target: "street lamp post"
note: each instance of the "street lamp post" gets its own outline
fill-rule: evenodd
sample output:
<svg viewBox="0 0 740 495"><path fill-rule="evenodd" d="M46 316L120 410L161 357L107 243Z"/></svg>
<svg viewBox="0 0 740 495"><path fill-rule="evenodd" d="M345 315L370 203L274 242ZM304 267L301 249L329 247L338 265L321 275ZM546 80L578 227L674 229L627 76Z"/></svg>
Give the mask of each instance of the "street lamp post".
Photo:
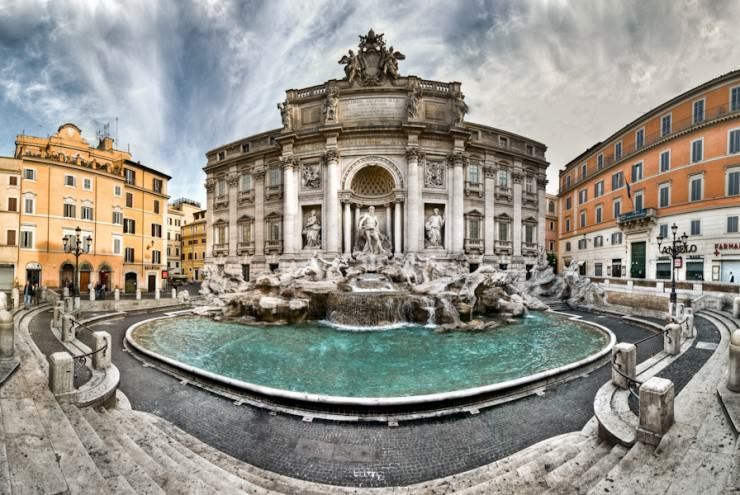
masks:
<svg viewBox="0 0 740 495"><path fill-rule="evenodd" d="M85 239L82 236L81 228L78 226L75 230L75 235L68 235L63 237L64 249L65 253L70 253L74 255L76 260L75 267L74 296L80 296L79 285L79 258L81 254L90 252L92 238L89 234Z"/></svg>
<svg viewBox="0 0 740 495"><path fill-rule="evenodd" d="M676 259L678 259L681 252L687 252L688 248L687 239L688 241L688 236L685 232L677 238L678 227L675 223L671 226L672 238L671 245L666 247L666 249L671 256L671 286L670 301L672 305L672 312L675 312L677 304L677 298L675 280ZM661 245L665 238L659 233L657 237L658 247L660 251Z"/></svg>

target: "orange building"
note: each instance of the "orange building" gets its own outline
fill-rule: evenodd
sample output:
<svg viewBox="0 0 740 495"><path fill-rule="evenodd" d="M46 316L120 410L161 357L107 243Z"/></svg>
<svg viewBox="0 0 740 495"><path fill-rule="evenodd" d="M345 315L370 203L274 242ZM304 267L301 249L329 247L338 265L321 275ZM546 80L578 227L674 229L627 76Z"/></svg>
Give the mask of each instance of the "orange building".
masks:
<svg viewBox="0 0 740 495"><path fill-rule="evenodd" d="M21 283L27 279L55 289L74 280L75 257L64 252L63 238L74 234L76 228L80 227L83 237L92 239L90 252L80 256L78 285L84 293L90 284L102 282L110 289L118 287L130 292L139 287L145 290L161 287L162 272L167 269L166 244L162 233L167 213L167 183L170 177L131 160L131 154L113 148L113 139L103 135L97 147L91 147L75 124L63 124L55 134L47 138L21 135L17 137L15 155L21 161L19 248L18 261Z"/></svg>
<svg viewBox="0 0 740 495"><path fill-rule="evenodd" d="M558 243L559 231L558 226L559 222L558 211L558 199L556 195L546 194L546 199L547 207L545 213L545 241L544 248L549 255L551 253L557 256L558 252Z"/></svg>
<svg viewBox="0 0 740 495"><path fill-rule="evenodd" d="M182 230L182 274L188 277L192 280L203 280L204 276L203 268L205 263L207 236L206 227L207 223L206 214L207 210L200 210L192 213L192 221L183 225Z"/></svg>
<svg viewBox="0 0 740 495"><path fill-rule="evenodd" d="M581 273L593 276L662 279L671 279L671 260L665 249L667 240L659 247L657 241L659 233L664 238L672 237L671 225L676 224L678 235L687 234L689 248L676 272L677 280L707 280L728 282L740 274L740 233L737 225L740 214L740 71L735 71L709 81L669 100L630 123L568 163L560 173L559 212L559 261L568 264L572 259L583 263Z"/></svg>

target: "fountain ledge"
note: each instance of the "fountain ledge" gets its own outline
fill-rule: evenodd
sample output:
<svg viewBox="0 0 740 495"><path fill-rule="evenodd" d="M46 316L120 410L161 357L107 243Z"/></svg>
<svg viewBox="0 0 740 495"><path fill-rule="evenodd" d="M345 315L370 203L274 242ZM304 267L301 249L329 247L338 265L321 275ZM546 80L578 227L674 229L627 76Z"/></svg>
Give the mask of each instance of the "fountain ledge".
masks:
<svg viewBox="0 0 740 495"><path fill-rule="evenodd" d="M367 407L380 406L400 406L417 404L440 403L457 399L471 398L480 395L524 387L533 383L540 382L592 364L609 355L616 342L616 337L610 329L600 324L583 320L580 316L554 311L549 311L572 320L599 329L609 337L609 342L599 351L587 357L569 364L516 379L489 385L448 392L421 395L398 397L351 397L295 392L250 383L217 374L183 363L147 349L137 343L132 337L133 332L140 326L156 321L176 317L171 315L144 320L129 327L126 332L126 342L138 352L174 367L219 383L265 396L317 404L363 406Z"/></svg>

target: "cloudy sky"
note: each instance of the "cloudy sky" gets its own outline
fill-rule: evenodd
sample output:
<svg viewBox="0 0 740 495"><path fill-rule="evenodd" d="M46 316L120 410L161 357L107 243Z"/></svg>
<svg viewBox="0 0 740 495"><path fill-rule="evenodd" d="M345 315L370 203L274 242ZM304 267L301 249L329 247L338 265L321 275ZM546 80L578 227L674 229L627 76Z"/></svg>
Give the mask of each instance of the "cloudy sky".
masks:
<svg viewBox="0 0 740 495"><path fill-rule="evenodd" d="M555 191L557 170L583 150L670 97L740 66L740 2L735 0L535 1L398 0L226 1L207 0L73 1L0 0L0 155L13 155L15 134L49 135L63 122L76 122L93 143L97 129L119 117L119 148L130 147L135 159L173 175L169 194L203 200L204 152L218 145L281 125L275 104L284 98L284 89L307 87L344 74L337 61L371 26L407 57L400 64L400 72L442 81L461 81L470 107L469 120L517 132L549 145L550 191Z"/></svg>

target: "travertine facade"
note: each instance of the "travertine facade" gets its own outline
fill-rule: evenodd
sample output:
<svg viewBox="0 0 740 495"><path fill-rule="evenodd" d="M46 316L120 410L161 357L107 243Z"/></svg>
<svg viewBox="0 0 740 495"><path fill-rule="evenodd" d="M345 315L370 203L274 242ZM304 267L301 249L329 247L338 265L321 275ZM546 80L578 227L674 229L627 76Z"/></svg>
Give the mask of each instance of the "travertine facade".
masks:
<svg viewBox="0 0 740 495"><path fill-rule="evenodd" d="M279 105L284 127L245 138L208 151L206 170L208 237L206 262L217 266L238 265L252 273L282 263L305 260L315 251L347 255L375 248L376 241L367 241L367 220L377 227L382 251L428 255L443 259L465 256L473 264L490 263L521 270L535 262L536 255L545 238L545 145L520 136L487 126L463 121L467 109L459 82L445 83L399 76L397 64L404 54L386 49L383 37L372 32L362 36L358 53L342 57L346 77L309 88L286 91L286 100Z"/></svg>

